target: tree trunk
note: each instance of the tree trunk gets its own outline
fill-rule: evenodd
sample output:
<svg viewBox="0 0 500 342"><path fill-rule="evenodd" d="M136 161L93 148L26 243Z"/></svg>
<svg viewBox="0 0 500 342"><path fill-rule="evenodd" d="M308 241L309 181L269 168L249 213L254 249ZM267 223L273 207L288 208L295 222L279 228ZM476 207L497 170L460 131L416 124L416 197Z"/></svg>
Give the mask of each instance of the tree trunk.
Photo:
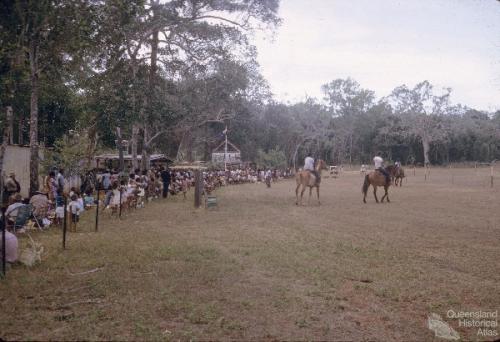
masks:
<svg viewBox="0 0 500 342"><path fill-rule="evenodd" d="M143 142L142 153L141 166L143 170L148 170L149 168L150 161L149 152L149 140L150 138L149 131L146 126L144 126L143 131L144 140Z"/></svg>
<svg viewBox="0 0 500 342"><path fill-rule="evenodd" d="M131 142L131 144L132 166L134 170L138 168L137 151L137 147L138 139L139 129L138 125L134 123L132 127L132 134L130 144Z"/></svg>
<svg viewBox="0 0 500 342"><path fill-rule="evenodd" d="M155 93L155 83L157 67L157 59L159 40L159 32L157 29L152 32L151 51L150 63L149 82L149 90L146 99L145 114L151 114L152 110L153 101ZM143 118L143 134L142 166L145 170L149 168L149 153L150 135L147 118ZM153 18L156 17L156 11L160 1L156 0L150 2L153 9Z"/></svg>
<svg viewBox="0 0 500 342"><path fill-rule="evenodd" d="M121 131L120 127L118 127L116 128L117 136L117 146L119 154L119 171L120 175L123 175L124 167L124 160L123 147Z"/></svg>
<svg viewBox="0 0 500 342"><path fill-rule="evenodd" d="M7 143L13 146L14 142L14 133L13 135L14 129L14 124L13 111L12 106L7 106L6 111L6 121L7 123L6 132L4 132L4 137L6 145Z"/></svg>
<svg viewBox="0 0 500 342"><path fill-rule="evenodd" d="M429 158L430 144L429 140L426 136L422 136L422 142L424 157L424 165L430 165Z"/></svg>
<svg viewBox="0 0 500 342"><path fill-rule="evenodd" d="M38 82L38 56L37 47L33 41L30 44L29 54L30 64L31 97L30 104L30 184L29 193L31 194L39 190L38 173L39 160L38 159Z"/></svg>
<svg viewBox="0 0 500 342"><path fill-rule="evenodd" d="M23 146L24 144L24 118L21 116L19 120L18 131L18 144L19 146Z"/></svg>
<svg viewBox="0 0 500 342"><path fill-rule="evenodd" d="M3 133L2 145L0 145L0 202L3 201L3 184L5 173L3 167L3 161L5 154L5 150L7 147L7 142L9 139L9 126L5 126L3 132ZM9 107L7 107L7 116L9 112L9 111Z"/></svg>
<svg viewBox="0 0 500 342"><path fill-rule="evenodd" d="M87 154L86 171L91 170L92 168L92 163L97 147L98 140L98 136L96 128L95 127L97 126L93 126L85 133L88 135L89 141L89 145L87 150ZM95 166L98 167L98 165Z"/></svg>

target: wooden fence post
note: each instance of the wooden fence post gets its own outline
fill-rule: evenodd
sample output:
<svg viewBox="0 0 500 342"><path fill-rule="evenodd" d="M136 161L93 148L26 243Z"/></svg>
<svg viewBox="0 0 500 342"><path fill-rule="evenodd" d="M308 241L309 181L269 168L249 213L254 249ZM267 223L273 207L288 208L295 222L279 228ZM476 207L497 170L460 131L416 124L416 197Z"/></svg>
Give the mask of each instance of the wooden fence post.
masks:
<svg viewBox="0 0 500 342"><path fill-rule="evenodd" d="M494 169L495 161L493 161L490 166L490 187L493 188L494 184L494 178L493 173Z"/></svg>
<svg viewBox="0 0 500 342"><path fill-rule="evenodd" d="M96 210L95 227L95 232L99 231L98 230L98 226L99 212L99 187L98 183L96 187L97 189L97 199Z"/></svg>
<svg viewBox="0 0 500 342"><path fill-rule="evenodd" d="M201 192L202 178L200 174L200 170L196 170L194 171L195 179L195 187L194 202L194 206L195 208L199 208L201 205Z"/></svg>
<svg viewBox="0 0 500 342"><path fill-rule="evenodd" d="M65 195L64 198L64 204L63 209L64 207L63 222L63 240L62 242L63 250L66 249L66 242L67 224L67 200Z"/></svg>
<svg viewBox="0 0 500 342"><path fill-rule="evenodd" d="M5 211L6 213L6 208L1 208L2 213L2 217L1 221L2 225L2 277L6 277L6 221L7 223L6 218Z"/></svg>

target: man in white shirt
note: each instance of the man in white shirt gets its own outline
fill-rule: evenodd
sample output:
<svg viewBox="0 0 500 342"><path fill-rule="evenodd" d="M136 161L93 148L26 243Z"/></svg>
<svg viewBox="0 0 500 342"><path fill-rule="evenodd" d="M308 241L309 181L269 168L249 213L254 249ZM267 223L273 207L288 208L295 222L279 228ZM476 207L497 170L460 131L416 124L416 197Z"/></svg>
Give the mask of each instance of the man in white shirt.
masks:
<svg viewBox="0 0 500 342"><path fill-rule="evenodd" d="M308 154L305 159L304 166L304 170L314 171L314 159Z"/></svg>
<svg viewBox="0 0 500 342"><path fill-rule="evenodd" d="M317 183L319 179L319 176L314 167L314 163L315 163L314 159L311 157L311 153L308 153L305 159L304 166L304 170L308 170L309 171L315 176L316 182Z"/></svg>
<svg viewBox="0 0 500 342"><path fill-rule="evenodd" d="M383 166L383 160L381 156L380 158L381 153L379 152L373 159L375 166L375 170L377 170L383 174L385 176L387 185L390 184L390 176Z"/></svg>

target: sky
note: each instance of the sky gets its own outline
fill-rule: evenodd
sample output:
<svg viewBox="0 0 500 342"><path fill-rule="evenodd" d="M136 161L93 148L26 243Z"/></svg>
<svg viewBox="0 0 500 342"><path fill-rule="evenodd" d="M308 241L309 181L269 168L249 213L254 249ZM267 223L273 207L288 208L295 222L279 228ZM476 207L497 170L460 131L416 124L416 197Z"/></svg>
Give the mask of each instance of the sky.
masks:
<svg viewBox="0 0 500 342"><path fill-rule="evenodd" d="M495 0L282 0L279 14L283 22L273 33L261 32L254 37L262 73L269 83L276 99L292 103L300 101L308 96L322 99L321 86L335 79L351 77L363 87L375 91L377 97L387 96L394 88L403 84L412 87L421 81L428 80L435 86L437 94L442 87L449 87L453 89L451 101L481 110L494 111L500 109L500 1Z"/></svg>

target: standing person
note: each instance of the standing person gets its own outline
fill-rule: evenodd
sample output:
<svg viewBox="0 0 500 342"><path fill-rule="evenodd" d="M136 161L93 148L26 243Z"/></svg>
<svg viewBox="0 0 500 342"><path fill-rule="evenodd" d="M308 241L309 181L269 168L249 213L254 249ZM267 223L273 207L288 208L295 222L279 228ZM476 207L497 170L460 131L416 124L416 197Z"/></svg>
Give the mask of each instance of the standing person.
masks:
<svg viewBox="0 0 500 342"><path fill-rule="evenodd" d="M166 168L166 169L162 166L160 175L163 183L163 198L167 198L168 194L169 185L171 180L170 172L168 168Z"/></svg>
<svg viewBox="0 0 500 342"><path fill-rule="evenodd" d="M382 153L380 152L378 152L376 156L373 159L375 167L375 170L377 170L383 174L386 179L386 183L387 185L390 184L390 176L383 166L383 162L384 162L383 158L381 157Z"/></svg>
<svg viewBox="0 0 500 342"><path fill-rule="evenodd" d="M58 186L57 185L55 172L53 171L51 171L46 179L46 186L48 189L47 194L48 192L48 197L50 201L54 201L57 195Z"/></svg>
<svg viewBox="0 0 500 342"><path fill-rule="evenodd" d="M65 182L64 174L64 170L62 167L57 174L56 179L57 184L57 188L64 192Z"/></svg>
<svg viewBox="0 0 500 342"><path fill-rule="evenodd" d="M75 193L70 197L71 201L68 204L67 210L71 215L71 226L72 230L76 231L76 226L79 221L80 214L84 209L82 204L80 200L79 201L79 196Z"/></svg>
<svg viewBox="0 0 500 342"><path fill-rule="evenodd" d="M58 189L57 195L55 199L55 223L58 225L62 225L64 217L64 199L63 192L59 190Z"/></svg>
<svg viewBox="0 0 500 342"><path fill-rule="evenodd" d="M270 169L268 169L268 170L265 174L265 182L268 188L272 187L271 186L272 173Z"/></svg>
<svg viewBox="0 0 500 342"><path fill-rule="evenodd" d="M4 188L4 196L3 201L5 206L7 206L10 198L13 194L20 193L21 189L19 182L16 180L14 172L11 172L5 183Z"/></svg>

